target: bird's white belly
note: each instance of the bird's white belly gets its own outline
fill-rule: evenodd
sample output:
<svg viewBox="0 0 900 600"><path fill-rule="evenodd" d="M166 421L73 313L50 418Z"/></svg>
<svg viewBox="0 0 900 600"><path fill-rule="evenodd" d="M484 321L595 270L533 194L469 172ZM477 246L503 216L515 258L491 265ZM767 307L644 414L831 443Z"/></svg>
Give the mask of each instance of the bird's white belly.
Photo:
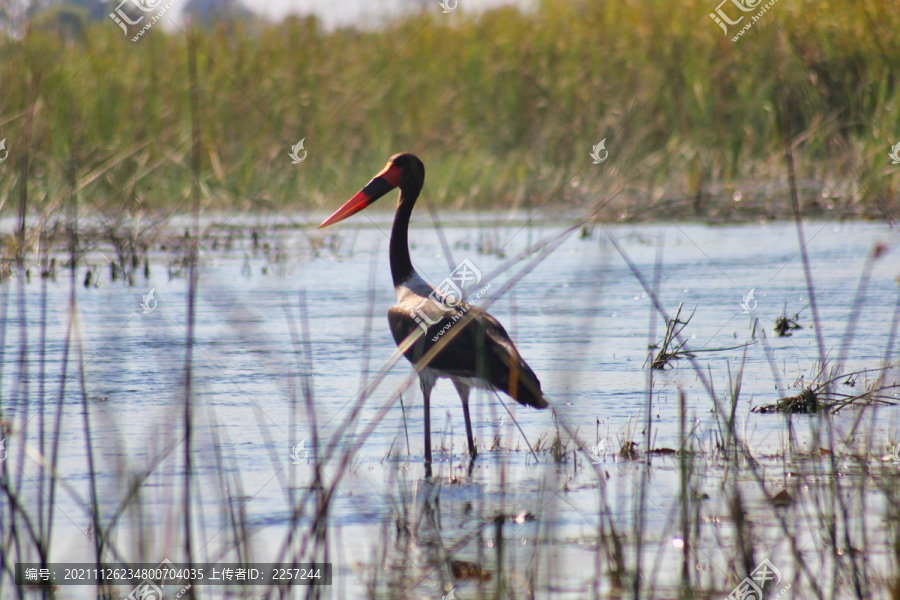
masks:
<svg viewBox="0 0 900 600"><path fill-rule="evenodd" d="M430 367L425 367L419 374L422 384L430 390L439 378L447 378L470 388L478 388L488 390L494 389L490 384L481 378L467 377L455 375L441 370Z"/></svg>

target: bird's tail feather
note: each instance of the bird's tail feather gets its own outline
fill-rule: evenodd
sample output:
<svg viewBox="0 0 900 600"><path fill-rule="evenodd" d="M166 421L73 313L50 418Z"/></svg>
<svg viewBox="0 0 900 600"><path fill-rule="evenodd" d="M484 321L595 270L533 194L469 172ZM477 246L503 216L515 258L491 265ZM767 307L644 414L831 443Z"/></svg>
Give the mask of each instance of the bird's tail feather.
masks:
<svg viewBox="0 0 900 600"><path fill-rule="evenodd" d="M502 381L494 381L494 385L521 404L540 409L546 409L549 405L542 392L540 381L528 365L519 357L517 352L510 357L504 356L500 357L508 368L509 378L504 377Z"/></svg>

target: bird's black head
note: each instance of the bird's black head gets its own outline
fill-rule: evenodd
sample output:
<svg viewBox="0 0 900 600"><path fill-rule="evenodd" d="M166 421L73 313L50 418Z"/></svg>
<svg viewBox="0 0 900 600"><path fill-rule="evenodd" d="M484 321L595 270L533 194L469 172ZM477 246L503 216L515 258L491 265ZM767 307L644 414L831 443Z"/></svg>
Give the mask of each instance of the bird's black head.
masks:
<svg viewBox="0 0 900 600"><path fill-rule="evenodd" d="M323 228L343 220L367 207L393 189L398 187L407 195L417 195L424 184L425 172L424 165L420 159L411 153L400 153L391 157L384 169L373 178L368 184L321 224L318 228Z"/></svg>
<svg viewBox="0 0 900 600"><path fill-rule="evenodd" d="M419 191L424 186L425 172L424 164L418 157L410 153L399 153L391 157L389 161L389 165L393 165L400 169L400 176L398 185L402 190Z"/></svg>

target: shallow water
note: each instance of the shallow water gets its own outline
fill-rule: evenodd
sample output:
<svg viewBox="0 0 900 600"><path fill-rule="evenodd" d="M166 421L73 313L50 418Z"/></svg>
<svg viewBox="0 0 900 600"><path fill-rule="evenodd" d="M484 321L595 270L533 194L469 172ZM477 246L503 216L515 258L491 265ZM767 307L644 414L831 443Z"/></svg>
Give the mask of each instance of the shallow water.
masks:
<svg viewBox="0 0 900 600"><path fill-rule="evenodd" d="M679 389L686 393L687 424L712 456L717 425L713 404L696 371L684 359L665 371L652 371L652 421L647 431L648 349L665 330L644 289L609 240L612 235L650 284L658 277L658 298L670 317L683 302L682 317L695 312L683 335L692 350L744 347L697 354L696 360L717 395L721 410L730 410L729 389L743 366L736 427L772 482L801 467L779 461L787 445L784 416L751 413L749 408L799 393L798 377L810 382L819 352L794 224L782 223L714 227L698 224L597 226L587 237L576 231L545 256L532 248L564 231L566 223L509 221L501 214L454 215L442 228L450 256L422 215L411 233L413 264L426 279L436 284L465 258L480 271L488 292L477 302L501 321L582 443L612 450L596 468L582 457L557 466L545 451L535 459L495 396L473 390L472 412L480 454L471 478L458 466L465 438L458 398L449 382L440 382L432 397L432 433L435 447L453 448L434 468L439 491L423 480L421 395L414 383L379 421L379 412L410 379L411 367L400 359L362 404L358 422L339 441L342 450L372 425L338 491L330 517L336 582L330 597L362 596L371 563L393 531L392 502L410 501L425 514L428 494L439 495L445 545L472 533L459 552L472 562L493 556L493 525L479 536L477 523L499 512L539 514L540 520L505 524L504 538L522 573L530 566L543 573L538 596L584 598L596 574L598 473L604 474L610 508L630 538L642 463L617 459L614 451L631 439L641 448L679 448ZM203 517L196 527L198 557L218 556L229 520L223 498L242 499L257 561L273 560L291 519L291 496L310 482L315 457L292 465L291 448L304 439L303 453L311 451L313 431L303 403L302 374L309 373L320 439L333 435L349 415L359 391L391 359L395 349L384 315L394 299L386 253L391 220L377 212L371 221L361 218L325 238L310 228L271 228L262 236L269 249L253 249L249 236L236 236L230 249L204 249L197 293L193 371L195 500ZM109 281L103 248L90 253L75 278L75 320L66 369L59 475L69 487L57 496L53 560L73 561L90 551L84 502L90 495L80 377L86 388L102 515L110 515L121 501L126 475L147 470L163 447L175 448L144 484L150 540L142 542L151 556L178 555L175 515L180 512L188 286L185 276L168 277L171 251L153 250L149 280L139 274L133 287ZM35 497L36 464L22 445L39 446L41 394L46 401L44 431L53 432L70 308L69 272L63 270L55 281L6 281L1 285L3 415L14 427L6 446L12 476L24 464L23 497ZM897 250L873 262L849 347L842 350L865 265L877 242L896 247L898 234L884 224L811 222L804 224L824 348L832 362L845 353L845 371L881 367L897 302ZM680 461L660 455L648 470L644 557L660 589L676 589L682 555L675 548ZM711 591L729 592L727 558L716 535L701 533L697 577ZM879 445L897 438L898 408L888 407L864 414L857 435ZM555 431L552 413L508 405L530 444ZM744 476L751 514L757 507L762 548L778 548L779 527L762 512L766 500L749 474ZM721 464L708 456L702 485L726 523ZM813 417L793 417L797 446L810 452ZM801 328L788 337L773 337L774 319L799 312ZM860 413L848 408L835 417L836 431L846 436ZM135 560L133 526L115 540L126 560ZM422 577L422 597L440 597L438 570ZM83 288L85 269L96 265L102 285ZM157 305L146 315L139 303L152 287ZM88 588L63 587L61 597L82 597ZM459 597L473 597L476 584L461 583ZM747 313L740 304L752 288L754 296ZM879 501L874 495L868 504L877 522ZM226 457L223 484L216 454ZM878 374L859 376L856 390ZM430 545L419 538L424 564ZM530 554L536 538L542 547L536 558ZM41 322L47 336L41 361ZM496 435L503 448L489 451Z"/></svg>

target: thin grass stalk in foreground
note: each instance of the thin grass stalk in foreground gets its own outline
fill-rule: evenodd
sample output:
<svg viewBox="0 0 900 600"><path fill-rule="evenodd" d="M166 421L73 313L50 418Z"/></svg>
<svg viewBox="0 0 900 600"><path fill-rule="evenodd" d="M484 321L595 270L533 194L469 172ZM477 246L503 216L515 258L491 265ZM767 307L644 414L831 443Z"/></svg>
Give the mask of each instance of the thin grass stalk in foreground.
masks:
<svg viewBox="0 0 900 600"><path fill-rule="evenodd" d="M30 174L31 158L31 141L33 122L35 114L35 108L40 92L40 86L42 78L42 72L38 71L37 75L26 84L30 89L30 98L28 102L28 111L26 119L20 128L22 147L20 159L19 196L16 255L16 261L19 268L24 274L25 268L26 242L26 218L28 203L28 186Z"/></svg>
<svg viewBox="0 0 900 600"><path fill-rule="evenodd" d="M100 513L97 484L97 473L94 455L93 442L93 436L90 418L90 411L85 374L84 341L80 334L77 341L77 349L79 369L79 381L83 415L83 426L89 481L91 523L94 534L91 538L94 546L94 561L97 568L102 568L104 563L103 559L105 540L104 529ZM99 585L99 593L102 598L111 598L113 593L108 583L102 580Z"/></svg>
<svg viewBox="0 0 900 600"><path fill-rule="evenodd" d="M837 372L841 371L850 349L858 320L864 303L868 285L875 262L884 253L885 249L881 245L876 245L866 258L861 273L855 296L851 306L850 314L846 328L843 336L837 364Z"/></svg>
<svg viewBox="0 0 900 600"><path fill-rule="evenodd" d="M42 277L41 281L40 304L40 321L38 357L38 424L38 449L41 455L45 456L47 451L46 426L46 411L45 384L47 375L46 371L47 351L47 321L48 287L47 278ZM45 489L49 481L46 473L41 469L38 474L37 486L40 500L37 505L37 530L43 533L45 520L52 507L45 505ZM47 568L46 563L42 561L41 568ZM0 338L0 348L4 342ZM0 383L2 383L2 376L0 376Z"/></svg>
<svg viewBox="0 0 900 600"><path fill-rule="evenodd" d="M654 369L647 369L646 385L646 410L645 439L647 443L642 468L634 519L635 568L632 577L632 592L635 599L640 598L641 593L642 567L642 557L646 503L647 482L651 461L650 449L652 418L652 404ZM662 273L663 239L657 241L657 250L654 265L653 285L658 294ZM648 349L652 347L655 336L657 313L650 305L648 319ZM648 350L651 362L652 360L652 350Z"/></svg>
<svg viewBox="0 0 900 600"><path fill-rule="evenodd" d="M198 278L198 264L199 216L201 191L200 182L200 159L201 153L199 97L196 58L196 41L193 30L189 27L188 36L188 69L190 84L189 88L192 130L192 146L191 159L192 181L191 191L193 215L193 233L190 243L190 254L187 317L187 336L185 353L184 418L185 437L184 454L183 527L185 558L188 569L193 569L193 564L191 494L193 469L192 460L192 381L193 377L192 362ZM188 589L189 600L196 598L195 585Z"/></svg>
<svg viewBox="0 0 900 600"><path fill-rule="evenodd" d="M782 115L787 168L790 185L791 199L807 290L810 302L820 360L818 377L824 376L826 368L826 358L816 295L812 278L810 263L805 241L796 182L793 155L793 142L790 121L795 106L790 96L785 94ZM831 484L834 488L831 498L831 515L836 513L835 501L837 501L846 525L849 525L849 515L844 501L838 476L837 463L833 452L829 452L832 473ZM832 594L836 591L838 583L837 566L839 559L836 527L831 529L831 545L835 567L834 575L832 579ZM851 555L853 587L857 597L862 599L862 592L856 558ZM826 418L825 424L830 447L834 448L833 420ZM845 527L846 543L850 548L849 527ZM848 323L848 333L852 323ZM858 296L857 301L862 301Z"/></svg>
<svg viewBox="0 0 900 600"><path fill-rule="evenodd" d="M782 122L787 170L790 186L791 202L807 290L811 308L820 361L820 372L824 374L826 356L823 339L816 295L811 273L811 269L804 232L795 175L793 151L793 143L790 120L794 107L787 96L783 99Z"/></svg>
<svg viewBox="0 0 900 600"><path fill-rule="evenodd" d="M312 372L312 357L309 336L305 289L301 289L298 293L303 341L301 342L290 307L285 306L285 313L293 347L307 412L307 419L311 426L313 461L315 472L312 485L318 492L321 488L321 463L319 459L319 436L314 403L314 389L311 382ZM284 543L283 550L288 553L294 546L294 536L300 520L304 513L305 500L298 501L295 491L297 487L295 476L295 469L290 470L288 497L293 508L287 536ZM289 417L289 431L292 435L297 429L297 420L295 404L296 400L292 395ZM273 590L269 590L265 598L271 597ZM285 556L281 554L279 561Z"/></svg>
<svg viewBox="0 0 900 600"><path fill-rule="evenodd" d="M680 515L682 539L682 555L681 586L679 594L679 598L683 599L692 596L690 558L690 552L692 540L688 513L690 500L688 467L687 462L687 451L685 435L686 397L684 390L679 389L679 464L680 486ZM690 452L691 460L693 460L693 452Z"/></svg>

